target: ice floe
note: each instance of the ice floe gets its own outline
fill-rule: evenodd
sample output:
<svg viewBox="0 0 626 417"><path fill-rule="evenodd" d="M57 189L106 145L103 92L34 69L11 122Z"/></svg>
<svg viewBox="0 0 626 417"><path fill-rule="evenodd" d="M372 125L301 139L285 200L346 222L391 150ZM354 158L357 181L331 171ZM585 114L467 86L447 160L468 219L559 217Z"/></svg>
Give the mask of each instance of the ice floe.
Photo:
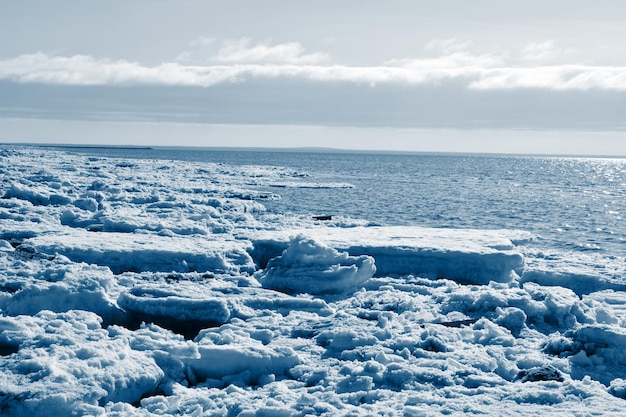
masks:
<svg viewBox="0 0 626 417"><path fill-rule="evenodd" d="M624 258L613 256L608 257L591 254L575 254L571 252L555 251L548 252L544 251L529 250L526 265L522 279L526 282L535 282L542 285L563 286L574 290L577 294L582 295L609 289L622 291L626 290L626 274L624 270L625 262Z"/></svg>
<svg viewBox="0 0 626 417"><path fill-rule="evenodd" d="M254 272L253 262L246 250L246 242L218 237L213 239L201 238L188 238L177 236L165 236L152 234L111 232L107 233L95 233L80 229L72 229L57 233L51 233L27 239L24 243L33 247L37 252L55 255L63 255L74 261L107 266L116 274L127 271L141 272L146 271L174 271L178 272L201 271L211 271L219 273L250 273Z"/></svg>
<svg viewBox="0 0 626 417"><path fill-rule="evenodd" d="M440 278L451 278L462 282L485 283L492 281L510 281L514 276L512 272L522 273L524 265L524 258L511 242L510 237L520 238L521 232L502 231L437 229L417 227L375 227L327 228L314 228L299 230L264 231L254 234L251 238L254 245L253 255L263 266L287 247L294 234L299 234L353 256L369 255L375 259L377 276L393 275L424 274Z"/></svg>

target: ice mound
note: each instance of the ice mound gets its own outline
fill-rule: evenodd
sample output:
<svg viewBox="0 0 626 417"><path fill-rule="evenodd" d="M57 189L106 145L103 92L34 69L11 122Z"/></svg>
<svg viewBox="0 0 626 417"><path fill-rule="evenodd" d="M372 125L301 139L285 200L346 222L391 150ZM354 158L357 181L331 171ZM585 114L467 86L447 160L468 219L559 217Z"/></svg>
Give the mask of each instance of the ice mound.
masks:
<svg viewBox="0 0 626 417"><path fill-rule="evenodd" d="M571 366L571 373L572 377L581 379L588 376L609 386L613 380L626 378L626 330L603 324L588 324L566 332L561 335L553 334L546 343L544 348L547 352L568 358Z"/></svg>
<svg viewBox="0 0 626 417"><path fill-rule="evenodd" d="M0 310L6 315L33 315L42 310L61 312L77 309L95 312L107 323L122 321L123 312L116 306L115 299L121 288L108 268L91 265L74 263L63 257L51 259L36 256L37 254L22 250L0 251L0 268L3 272L0 276Z"/></svg>
<svg viewBox="0 0 626 417"><path fill-rule="evenodd" d="M72 311L61 313L43 311L33 316L0 317L0 345L12 347L14 352L0 360L0 409L4 415L11 416L90 415L99 414L98 408L109 402L137 402L143 395L153 392L165 374L148 355L131 349L125 340L118 338L110 338L106 330L101 328L99 317L92 313L83 311Z"/></svg>
<svg viewBox="0 0 626 417"><path fill-rule="evenodd" d="M321 228L253 233L250 238L254 246L252 254L255 259L262 266L285 249L294 233L305 235L319 243L354 256L368 255L375 259L377 276L420 274L430 275L440 278L449 278L465 283L486 284L490 281L505 282L509 281L515 276L513 272L521 274L524 267L524 257L516 250L509 237L514 236L521 238L515 232L505 231L434 229L417 227L379 227Z"/></svg>
<svg viewBox="0 0 626 417"><path fill-rule="evenodd" d="M193 340L200 330L221 325L236 318L247 319L271 312L282 315L287 315L295 311L299 312L306 311L324 316L332 314L333 310L325 301L306 295L292 296L268 289L260 288L260 284L253 277L247 276L203 274L199 273L145 273L140 274L125 273L122 277L126 284L116 301L126 315L123 321L132 327L137 327L142 322L153 323Z"/></svg>
<svg viewBox="0 0 626 417"><path fill-rule="evenodd" d="M605 290L596 292L583 296L583 300L594 309L598 323L613 325L618 325L622 327L626 327L626 292L611 290Z"/></svg>
<svg viewBox="0 0 626 417"><path fill-rule="evenodd" d="M131 349L143 353L154 360L163 372L164 376L157 389L159 393L173 383L178 383L192 386L198 382L186 362L191 359L196 359L200 357L196 344L180 335L152 323L141 325L138 329L132 330L118 326L109 326L108 331L111 338L125 341Z"/></svg>
<svg viewBox="0 0 626 417"><path fill-rule="evenodd" d="M200 359L191 359L188 363L199 380L211 379L242 386L263 384L273 381L276 376L282 376L291 368L300 363L300 359L292 348L284 346L275 346L271 341L272 337L263 332L257 332L249 333L237 326L225 325L215 329L209 329L200 333L196 339L200 355Z"/></svg>
<svg viewBox="0 0 626 417"><path fill-rule="evenodd" d="M60 179L50 184L51 185L57 185L55 188L38 185L28 180L25 184L18 184L14 183L5 193L2 198L7 199L15 198L15 199L27 201L36 206L39 205L45 206L50 205L57 205L57 206L69 204L71 200L66 196L56 190L60 187ZM47 178L37 178L45 180Z"/></svg>
<svg viewBox="0 0 626 417"><path fill-rule="evenodd" d="M134 316L134 321L154 322L170 329L174 328L185 334L189 331L193 333L194 329L215 326L227 322L232 315L225 300L215 297L198 295L191 297L181 294L174 288L158 288L146 286L135 286L130 290L121 294L117 301L119 306L127 312Z"/></svg>
<svg viewBox="0 0 626 417"><path fill-rule="evenodd" d="M19 244L25 239L35 236L41 233L52 232L58 229L58 223L55 219L51 219L49 215L51 211L54 212L57 208L45 207L37 207L28 202L12 198L7 200L0 198L0 239L4 239L14 244Z"/></svg>
<svg viewBox="0 0 626 417"><path fill-rule="evenodd" d="M372 257L363 255L357 257L348 255L345 251L341 253L336 250L304 236L298 236L292 240L280 256L271 259L264 270L257 274L257 277L264 287L292 293L308 293L313 294L340 293L350 289L354 289L374 275L376 268Z"/></svg>
<svg viewBox="0 0 626 417"><path fill-rule="evenodd" d="M82 229L70 229L59 233L52 233L31 238L27 242L40 252L50 254L62 254L73 261L108 266L116 274L128 271L175 271L179 272L198 271L210 271L218 273L227 273L254 272L254 264L246 250L246 242L220 238L164 236L142 233L101 233L89 232Z"/></svg>
<svg viewBox="0 0 626 417"><path fill-rule="evenodd" d="M526 267L522 276L522 282L533 282L543 285L568 287L580 296L594 292L610 289L626 291L626 273L624 258L600 256L592 254L586 254L558 251L547 252L529 250L529 255L526 259Z"/></svg>

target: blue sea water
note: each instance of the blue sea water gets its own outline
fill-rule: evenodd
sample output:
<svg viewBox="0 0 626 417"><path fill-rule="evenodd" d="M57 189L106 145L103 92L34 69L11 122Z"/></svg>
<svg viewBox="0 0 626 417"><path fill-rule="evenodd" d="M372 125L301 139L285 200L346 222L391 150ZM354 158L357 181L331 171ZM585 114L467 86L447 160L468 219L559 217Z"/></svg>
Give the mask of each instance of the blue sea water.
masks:
<svg viewBox="0 0 626 417"><path fill-rule="evenodd" d="M280 200L263 202L273 212L342 216L361 219L385 225L415 225L431 227L527 230L537 235L537 246L572 251L591 252L620 258L626 256L626 225L624 219L626 199L626 163L625 159L489 155L358 153L327 151L228 150L177 148L126 149L106 148L70 148L74 152L84 152L100 156L159 159L287 167L307 175L306 181L318 183L350 183L353 188L273 188L268 185L267 190L282 196Z"/></svg>

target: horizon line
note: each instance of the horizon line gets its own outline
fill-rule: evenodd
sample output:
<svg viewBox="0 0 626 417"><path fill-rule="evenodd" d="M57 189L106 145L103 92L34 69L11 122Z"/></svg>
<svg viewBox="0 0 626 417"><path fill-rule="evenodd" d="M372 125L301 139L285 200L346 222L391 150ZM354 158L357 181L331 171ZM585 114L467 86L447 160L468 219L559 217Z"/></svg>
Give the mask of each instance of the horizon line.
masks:
<svg viewBox="0 0 626 417"><path fill-rule="evenodd" d="M429 151L386 149L356 149L332 147L298 146L286 146L282 147L276 146L269 147L257 146L208 146L180 145L176 146L168 145L127 145L75 143L15 142L0 142L0 146L20 146L46 148L85 149L137 150L177 150L194 149L198 150L232 152L238 151L249 152L325 153L358 154L405 155L478 156L503 157L540 157L573 158L614 159L626 159L626 155L614 155L571 153L567 154L526 152L520 153L511 152L459 151Z"/></svg>

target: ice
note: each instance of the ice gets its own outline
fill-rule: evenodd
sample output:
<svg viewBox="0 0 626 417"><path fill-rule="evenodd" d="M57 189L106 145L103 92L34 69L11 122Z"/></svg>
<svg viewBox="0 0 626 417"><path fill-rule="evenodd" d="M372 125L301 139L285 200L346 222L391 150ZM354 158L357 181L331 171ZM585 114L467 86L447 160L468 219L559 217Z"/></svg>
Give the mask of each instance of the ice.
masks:
<svg viewBox="0 0 626 417"><path fill-rule="evenodd" d="M158 323L165 323L165 327L174 326L179 329L188 327L194 324L206 327L226 323L231 316L231 312L224 300L216 297L186 297L178 295L177 291L165 289L136 286L129 291L122 294L117 301L118 305L127 312L137 317L136 321L146 321Z"/></svg>
<svg viewBox="0 0 626 417"><path fill-rule="evenodd" d="M0 278L0 310L6 315L33 315L42 310L61 312L77 309L95 312L109 324L120 320L124 312L115 304L115 296L121 290L110 269L91 265L74 263L61 257L55 259L33 258L32 254L19 251L0 252L0 268L3 272Z"/></svg>
<svg viewBox="0 0 626 417"><path fill-rule="evenodd" d="M227 384L232 384L242 386L257 385L272 382L276 376L282 376L291 368L299 364L300 359L292 348L284 346L273 346L272 341L259 340L248 333L237 328L226 325L219 328L204 331L196 338L200 357L190 361L189 365L199 380L215 379L220 380Z"/></svg>
<svg viewBox="0 0 626 417"><path fill-rule="evenodd" d="M67 205L71 200L66 196L53 191L54 188L51 189L33 184L21 185L23 184L12 184L10 188L4 193L3 198L7 199L14 198L27 201L34 205Z"/></svg>
<svg viewBox="0 0 626 417"><path fill-rule="evenodd" d="M313 189L342 188L354 188L353 184L345 183L318 183L314 182L294 181L287 181L283 182L274 182L270 184L270 186L280 188L306 188Z"/></svg>
<svg viewBox="0 0 626 417"><path fill-rule="evenodd" d="M596 320L601 323L612 324L616 324L622 327L626 327L626 293L624 292L612 290L604 290L585 295L582 299L593 308L596 314Z"/></svg>
<svg viewBox="0 0 626 417"><path fill-rule="evenodd" d="M0 364L0 407L5 415L13 416L32 415L70 415L75 413L83 415L96 412L97 408L109 402L133 402L154 391L164 375L162 371L148 355L130 348L124 340L109 337L106 330L100 328L100 318L93 313L82 311L73 311L62 313L43 311L31 316L4 317L0 323L2 330L2 345L15 345L15 352L3 358Z"/></svg>
<svg viewBox="0 0 626 417"><path fill-rule="evenodd" d="M130 271L175 271L179 272L198 271L212 271L220 273L254 272L253 262L246 250L246 243L229 239L184 238L176 236L165 236L150 234L134 234L113 232L105 233L95 233L79 229L71 229L55 234L40 235L27 240L26 243L33 246L38 252L55 255L60 253L74 261L107 266L115 273Z"/></svg>
<svg viewBox="0 0 626 417"><path fill-rule="evenodd" d="M376 268L372 257L364 255L358 257L350 256L345 252L340 253L333 249L303 236L298 236L292 240L280 256L271 259L264 270L258 274L258 278L264 287L289 292L297 292L314 294L337 293L356 288L374 275Z"/></svg>
<svg viewBox="0 0 626 417"><path fill-rule="evenodd" d="M626 297L621 279L623 259L535 250L525 232L506 230L467 230L371 225L367 220L340 218L318 223L309 215L269 213L262 204L283 187L323 187L304 175L287 168L233 166L176 161L136 160L89 157L31 147L0 147L0 308L0 408L2 415L39 417L48 415L167 416L231 415L236 416L378 415L399 416L479 415L622 415L626 402Z"/></svg>
<svg viewBox="0 0 626 417"><path fill-rule="evenodd" d="M297 230L269 231L257 233L251 237L254 245L253 256L263 265L284 250L294 234L306 236L319 243L354 256L368 255L374 258L377 276L395 275L423 274L454 279L461 282L486 284L490 281L506 282L514 278L515 273L523 273L524 259L521 253L515 250L510 238L514 233L502 231L434 229L415 227L354 227L352 228L316 228Z"/></svg>
<svg viewBox="0 0 626 417"><path fill-rule="evenodd" d="M626 290L624 271L624 259L615 257L600 257L596 255L556 251L550 252L533 250L528 252L527 263L522 278L523 282L535 282L542 285L563 286L571 289L581 296L587 294L607 289L613 289L621 291Z"/></svg>

